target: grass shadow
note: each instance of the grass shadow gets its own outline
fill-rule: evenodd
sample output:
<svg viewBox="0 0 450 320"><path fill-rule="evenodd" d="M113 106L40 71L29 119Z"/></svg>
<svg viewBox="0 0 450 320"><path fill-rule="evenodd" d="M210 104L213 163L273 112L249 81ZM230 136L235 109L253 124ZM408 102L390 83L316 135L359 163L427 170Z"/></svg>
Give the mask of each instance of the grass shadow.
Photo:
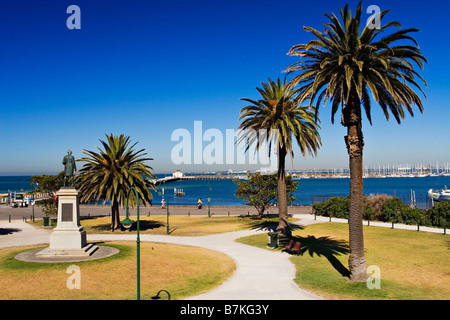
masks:
<svg viewBox="0 0 450 320"><path fill-rule="evenodd" d="M350 277L350 271L335 257L344 254L350 254L349 244L345 241L339 240L335 240L328 237L321 237L317 238L310 235L306 237L292 237L291 239L297 241L301 242L301 248L298 254L301 255L308 253L312 258L315 254L320 257L324 256L337 271L344 277ZM290 239L286 239L287 243Z"/></svg>
<svg viewBox="0 0 450 320"><path fill-rule="evenodd" d="M151 220L140 220L140 231L143 231L155 229L156 229L166 225L162 223L157 221ZM90 227L94 230L99 231L111 231L111 226L110 222L105 224L100 224L92 226ZM121 229L123 231L136 231L137 229L137 224L135 220L132 225L129 229L125 229L123 226Z"/></svg>
<svg viewBox="0 0 450 320"><path fill-rule="evenodd" d="M166 225L158 221L152 220L140 220L139 224L140 230L141 231L143 231L155 229L165 226ZM137 222L135 221L129 230L130 231L136 231L137 229Z"/></svg>
<svg viewBox="0 0 450 320"><path fill-rule="evenodd" d="M272 214L268 213L261 216L263 217L242 215L238 218L249 220L247 222L251 230L257 230L271 232L275 232L278 225L278 220L279 214ZM292 231L297 230L303 230L304 228L303 226L293 223L288 223ZM292 217L289 214L288 217Z"/></svg>
<svg viewBox="0 0 450 320"><path fill-rule="evenodd" d="M80 219L81 221L84 220L93 220L99 218L108 217L108 215L107 214L93 215L87 214L89 215L80 215Z"/></svg>
<svg viewBox="0 0 450 320"><path fill-rule="evenodd" d="M22 231L21 229L15 228L0 228L0 235L7 235Z"/></svg>

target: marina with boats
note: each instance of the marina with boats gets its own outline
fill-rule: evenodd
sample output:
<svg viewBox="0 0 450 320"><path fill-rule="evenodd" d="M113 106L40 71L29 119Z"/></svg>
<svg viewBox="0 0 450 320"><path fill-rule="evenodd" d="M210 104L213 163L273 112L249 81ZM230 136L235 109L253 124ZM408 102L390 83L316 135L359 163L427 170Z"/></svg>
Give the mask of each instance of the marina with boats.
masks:
<svg viewBox="0 0 450 320"><path fill-rule="evenodd" d="M419 203L446 201L450 200L450 192L445 186L450 186L450 161L441 166L421 165L387 165L364 168L364 193L368 195L373 194L389 194L400 198L406 203L411 203L413 198ZM251 171L238 171L210 172L200 173L196 172L186 173L177 170L172 173L156 174L157 179L152 181L159 192L163 189L170 190L171 203L182 205L194 203L201 197L207 198L209 189L215 205L242 205L242 201L234 196L236 185L232 180L236 179L243 180L248 179L247 174ZM306 169L288 171L299 184L298 189L295 194L296 200L293 204L302 205L311 205L318 197L326 199L332 196L346 196L348 192L350 175L348 169ZM30 185L32 176L0 176L0 203L24 202L29 204L33 201L48 195L34 194L32 198L26 192L35 189ZM24 200L12 198L15 193L23 194ZM156 199L160 197L157 192L153 192ZM272 172L259 171L264 175Z"/></svg>
<svg viewBox="0 0 450 320"><path fill-rule="evenodd" d="M430 164L427 166L422 164L414 165L409 164L401 165L381 165L370 167L364 167L363 174L363 178L404 178L431 177L446 176L450 177L450 162L446 162L443 166L439 166L439 162L434 166ZM167 174L163 177L153 181L157 185L173 181L184 180L202 180L209 179L213 180L224 179L237 179L246 180L248 173L254 173L251 171L234 171L198 173L183 173L177 169L172 175ZM348 168L331 168L329 169L315 169L293 170L287 170L287 173L292 175L294 179L323 179L350 178L350 173ZM265 175L276 172L258 171L254 171Z"/></svg>

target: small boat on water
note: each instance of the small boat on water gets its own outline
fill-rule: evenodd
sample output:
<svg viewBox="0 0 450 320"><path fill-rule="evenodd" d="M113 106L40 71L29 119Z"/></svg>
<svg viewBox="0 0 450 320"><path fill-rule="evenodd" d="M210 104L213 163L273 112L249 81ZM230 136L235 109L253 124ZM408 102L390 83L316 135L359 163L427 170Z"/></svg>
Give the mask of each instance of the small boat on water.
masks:
<svg viewBox="0 0 450 320"><path fill-rule="evenodd" d="M435 201L449 201L450 199L450 191L445 185L444 189L438 191L436 190L430 189L428 192L428 196L429 198L434 200Z"/></svg>
<svg viewBox="0 0 450 320"><path fill-rule="evenodd" d="M184 197L185 195L185 193L183 189L180 189L174 188L174 194L175 196L179 196Z"/></svg>

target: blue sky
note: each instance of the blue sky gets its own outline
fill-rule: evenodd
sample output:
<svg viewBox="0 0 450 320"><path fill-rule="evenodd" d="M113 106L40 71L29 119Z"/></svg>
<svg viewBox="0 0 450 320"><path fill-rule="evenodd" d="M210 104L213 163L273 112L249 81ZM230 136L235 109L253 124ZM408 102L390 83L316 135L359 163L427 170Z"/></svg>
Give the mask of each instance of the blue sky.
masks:
<svg viewBox="0 0 450 320"><path fill-rule="evenodd" d="M354 9L359 1L249 1L245 0L209 1L156 1L50 0L44 1L0 0L0 174L38 174L57 173L63 169L61 161L69 148L77 159L83 156L83 149L94 150L106 133L128 135L154 159L150 164L156 173L171 172L179 168L185 171L256 169L249 165L174 165L171 160L171 151L178 142L171 141L171 133L180 127L193 132L194 121L202 121L203 131L212 128L223 131L237 128L240 109L246 105L240 98L259 98L255 88L268 78L285 77L281 71L298 60L285 54L293 45L308 42L313 36L303 30L303 25L322 30L327 20L322 14L339 11L347 2ZM385 21L397 20L405 27L417 27L422 31L414 35L429 62L421 73L428 83L423 115L416 109L414 119L408 115L400 126L392 118L388 123L377 104L372 109L373 127L364 119L363 127L365 140L364 166L400 163L442 163L450 161L449 143L450 95L449 64L445 62L449 51L448 16L450 5L449 1L390 1L372 0L363 2L363 8L376 4L381 10L390 9ZM346 168L348 161L344 141L345 129L338 122L331 124L330 109L328 105L320 111L322 146L316 158L303 158L297 151L293 169ZM81 8L81 30L69 30L65 23L70 16L65 9L73 3Z"/></svg>

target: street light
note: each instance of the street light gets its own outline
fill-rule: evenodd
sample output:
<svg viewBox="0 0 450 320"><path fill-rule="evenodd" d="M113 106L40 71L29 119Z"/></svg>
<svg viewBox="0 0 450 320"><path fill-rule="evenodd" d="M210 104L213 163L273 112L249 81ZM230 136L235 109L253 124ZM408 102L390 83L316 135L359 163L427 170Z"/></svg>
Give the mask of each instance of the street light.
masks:
<svg viewBox="0 0 450 320"><path fill-rule="evenodd" d="M125 229L130 229L134 222L129 217L129 199L130 191L132 190L134 191L136 196L137 214L137 237L136 241L137 247L137 300L140 300L140 238L139 233L140 229L139 210L139 198L138 193L135 187L131 187L128 191L127 195L126 210L126 218L121 222Z"/></svg>

